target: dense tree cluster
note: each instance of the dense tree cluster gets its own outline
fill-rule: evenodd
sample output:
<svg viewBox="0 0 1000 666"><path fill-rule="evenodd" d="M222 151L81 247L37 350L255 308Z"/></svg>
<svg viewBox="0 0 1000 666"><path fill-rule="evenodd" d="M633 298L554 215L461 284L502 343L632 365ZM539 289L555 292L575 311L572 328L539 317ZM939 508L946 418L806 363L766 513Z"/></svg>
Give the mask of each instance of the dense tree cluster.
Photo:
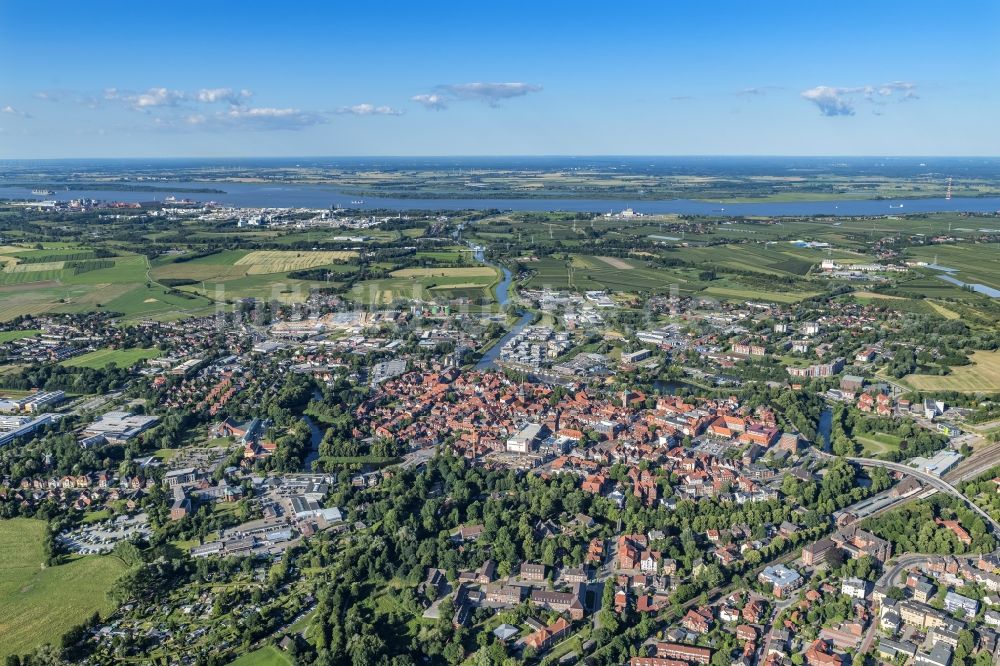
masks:
<svg viewBox="0 0 1000 666"><path fill-rule="evenodd" d="M995 539L989 532L984 520L957 499L939 495L920 502L907 504L890 512L865 520L861 525L874 533L892 542L894 552L906 552L948 554L979 553L992 551L996 546ZM948 527L935 523L935 518L942 520L957 520L972 538L971 544L964 544Z"/></svg>

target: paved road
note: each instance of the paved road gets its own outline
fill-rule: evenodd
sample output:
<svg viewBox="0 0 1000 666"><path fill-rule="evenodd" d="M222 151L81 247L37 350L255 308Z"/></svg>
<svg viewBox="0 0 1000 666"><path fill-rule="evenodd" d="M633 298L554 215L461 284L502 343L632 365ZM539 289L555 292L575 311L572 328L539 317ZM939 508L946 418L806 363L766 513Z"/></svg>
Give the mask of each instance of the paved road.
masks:
<svg viewBox="0 0 1000 666"><path fill-rule="evenodd" d="M947 558L961 560L974 560L979 558L980 554L948 555L911 553L902 555L896 560L891 568L886 570L878 580L876 586L885 589L898 586L897 579L903 572L917 565L925 565L942 562ZM873 619L864 636L859 652L863 654L868 654L874 641L879 624L878 619Z"/></svg>
<svg viewBox="0 0 1000 666"><path fill-rule="evenodd" d="M883 588L890 587L901 572L916 564L928 563L940 557L935 555L910 554L901 556L890 569L886 570L875 585ZM859 654L870 654L880 623L878 617L873 617L864 635L859 648Z"/></svg>

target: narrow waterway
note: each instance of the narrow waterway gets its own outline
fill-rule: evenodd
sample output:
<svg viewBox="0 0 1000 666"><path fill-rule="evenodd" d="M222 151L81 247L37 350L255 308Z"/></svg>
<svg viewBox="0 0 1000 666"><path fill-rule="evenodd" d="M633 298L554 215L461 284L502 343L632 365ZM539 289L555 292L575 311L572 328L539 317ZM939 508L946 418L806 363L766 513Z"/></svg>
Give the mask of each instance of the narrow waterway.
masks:
<svg viewBox="0 0 1000 666"><path fill-rule="evenodd" d="M831 450L832 411L832 408L828 407L822 412L818 427L817 436L822 444L822 451L829 453Z"/></svg>
<svg viewBox="0 0 1000 666"><path fill-rule="evenodd" d="M319 458L319 447L325 433L313 422L309 416L302 416L310 431L310 449L303 462L303 470L311 473L313 462ZM317 389L315 389L312 398L316 401L321 401L323 398L322 393Z"/></svg>
<svg viewBox="0 0 1000 666"><path fill-rule="evenodd" d="M311 436L310 450L303 462L303 467L304 471L311 472L313 462L319 458L319 447L324 434L307 415L302 417L309 427Z"/></svg>
<svg viewBox="0 0 1000 666"><path fill-rule="evenodd" d="M495 369L497 367L495 363L503 346L530 324L534 317L534 313L518 310L519 319L508 333L489 349L477 363L474 369L479 370ZM510 290L513 279L513 273L505 267L486 260L483 249L479 247L473 247L473 256L477 261L501 271L503 277L495 288L495 296L497 303L504 308L510 301Z"/></svg>

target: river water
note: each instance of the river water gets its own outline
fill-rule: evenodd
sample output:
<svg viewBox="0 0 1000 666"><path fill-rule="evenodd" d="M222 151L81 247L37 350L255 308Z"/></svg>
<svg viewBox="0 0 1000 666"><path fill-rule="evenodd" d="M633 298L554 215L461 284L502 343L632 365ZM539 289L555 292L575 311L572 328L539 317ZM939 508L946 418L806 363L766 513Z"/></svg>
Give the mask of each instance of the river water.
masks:
<svg viewBox="0 0 1000 666"><path fill-rule="evenodd" d="M519 318L511 330L489 349L477 363L475 367L476 370L488 370L497 368L495 361L498 357L503 346L530 324L534 317L532 312L518 310ZM478 261L501 271L503 276L501 280L495 287L495 297L502 309L510 302L510 288L513 281L513 273L504 266L490 262L486 259L482 248L474 248L473 257Z"/></svg>
<svg viewBox="0 0 1000 666"><path fill-rule="evenodd" d="M818 426L817 437L817 443L821 443L823 452L831 452L832 413L832 408L826 407L821 414Z"/></svg>
<svg viewBox="0 0 1000 666"><path fill-rule="evenodd" d="M79 198L133 202L162 201L169 196L243 207L281 207L330 208L336 206L366 210L379 209L402 210L451 210L495 208L504 210L537 211L617 212L627 207L644 214L670 213L721 216L757 215L770 216L795 215L895 215L932 212L1000 212L1000 197L873 200L813 201L750 203L726 203L686 200L546 199L417 199L382 197L359 197L345 194L335 187L316 185L158 181L155 186L161 188L177 187L177 191L139 192L99 190L57 190L52 195L32 195L29 188L0 186L0 198L66 201ZM184 193L184 189L219 189L224 193Z"/></svg>
<svg viewBox="0 0 1000 666"><path fill-rule="evenodd" d="M988 286L980 283L966 283L950 275L938 275L937 278L960 287L969 287L972 291L983 294L992 298L1000 298L1000 290Z"/></svg>
<svg viewBox="0 0 1000 666"><path fill-rule="evenodd" d="M325 433L319 428L316 425L309 416L303 416L303 419L307 424L310 430L310 449L303 461L303 470L311 473L313 462L319 458L319 447ZM318 400L321 399L321 395L320 398L314 398Z"/></svg>

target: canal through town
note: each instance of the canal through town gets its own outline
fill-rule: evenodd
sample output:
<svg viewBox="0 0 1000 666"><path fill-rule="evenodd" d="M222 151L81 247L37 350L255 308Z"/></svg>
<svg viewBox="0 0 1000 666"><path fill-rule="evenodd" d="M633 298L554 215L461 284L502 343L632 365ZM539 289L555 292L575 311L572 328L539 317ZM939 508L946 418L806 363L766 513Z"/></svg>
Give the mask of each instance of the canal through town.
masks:
<svg viewBox="0 0 1000 666"><path fill-rule="evenodd" d="M534 317L532 312L519 310L515 313L520 317L512 329L487 351L475 366L476 370L496 369L496 361L503 346L530 324ZM501 271L502 278L495 288L495 295L497 303L504 309L510 302L510 293L513 280L513 274L509 269L501 265L488 261L485 257L484 251L481 247L473 246L473 257L481 263Z"/></svg>

